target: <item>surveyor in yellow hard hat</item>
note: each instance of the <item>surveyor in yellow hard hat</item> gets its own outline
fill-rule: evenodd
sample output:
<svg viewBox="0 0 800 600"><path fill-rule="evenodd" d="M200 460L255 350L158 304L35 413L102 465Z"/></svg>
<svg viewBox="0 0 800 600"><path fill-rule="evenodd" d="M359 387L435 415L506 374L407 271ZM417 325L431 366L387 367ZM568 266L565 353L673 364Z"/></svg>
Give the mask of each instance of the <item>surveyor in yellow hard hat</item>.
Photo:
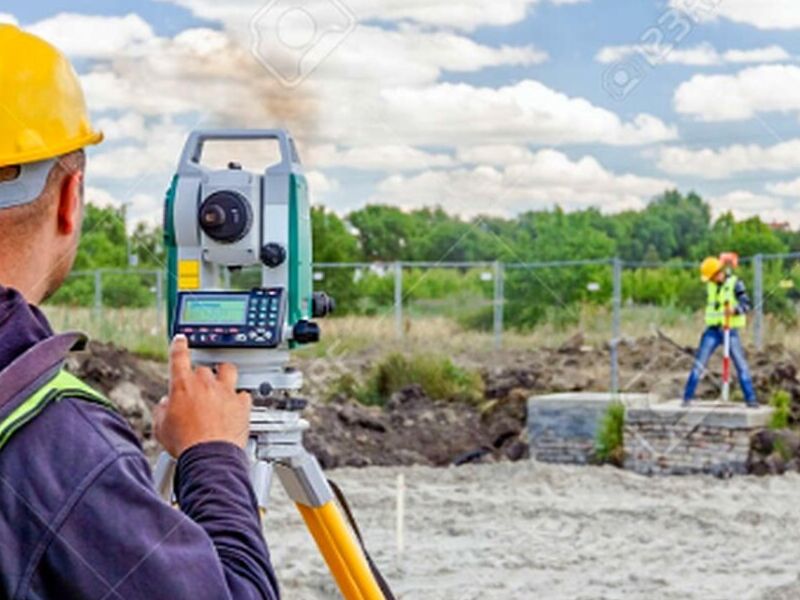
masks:
<svg viewBox="0 0 800 600"><path fill-rule="evenodd" d="M86 342L82 334L54 334L37 304L57 290L70 270L77 251L83 205L84 146L100 142L103 136L91 126L79 82L69 62L52 45L13 26L0 24L0 489L0 598L250 599L273 599L279 596L263 535L245 453L251 398L236 391L237 372L233 365L192 370L186 338L174 340L170 357L170 388L155 414L155 433L162 445L178 459L175 489L179 512L163 501L152 484L149 464L128 424L102 395L62 369L68 351Z"/></svg>
<svg viewBox="0 0 800 600"><path fill-rule="evenodd" d="M727 319L730 330L730 354L737 371L739 382L747 405L754 407L758 405L752 381L739 334L739 330L746 326L746 314L752 309L744 283L732 271L735 261L735 255L728 254L721 257L707 257L702 263L700 269L701 280L707 285L707 300L705 312L705 329L702 335L694 363L685 388L683 399L685 405L689 404L693 398L700 379L710 358L716 349L724 343L724 326Z"/></svg>

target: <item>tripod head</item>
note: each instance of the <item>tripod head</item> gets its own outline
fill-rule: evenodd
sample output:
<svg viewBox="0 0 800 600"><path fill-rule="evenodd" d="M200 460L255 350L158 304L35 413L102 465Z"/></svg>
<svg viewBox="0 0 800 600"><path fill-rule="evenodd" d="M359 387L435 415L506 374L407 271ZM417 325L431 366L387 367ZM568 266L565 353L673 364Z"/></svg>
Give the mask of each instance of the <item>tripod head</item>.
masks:
<svg viewBox="0 0 800 600"><path fill-rule="evenodd" d="M239 388L252 391L300 389L303 375L287 369L290 348L320 340L319 326L311 318L323 317L333 310L333 301L323 293L313 294L312 273L312 245L308 185L293 140L286 130L203 130L190 133L166 199L164 211L165 238L168 260L168 331L173 335L181 333L187 336L194 363L212 365L230 361L239 369ZM265 140L276 143L281 160L259 172L246 171L239 163L229 162L226 168L211 168L202 163L204 148L210 142L248 142ZM228 289L225 273L255 266L260 267L260 285L252 289Z"/></svg>

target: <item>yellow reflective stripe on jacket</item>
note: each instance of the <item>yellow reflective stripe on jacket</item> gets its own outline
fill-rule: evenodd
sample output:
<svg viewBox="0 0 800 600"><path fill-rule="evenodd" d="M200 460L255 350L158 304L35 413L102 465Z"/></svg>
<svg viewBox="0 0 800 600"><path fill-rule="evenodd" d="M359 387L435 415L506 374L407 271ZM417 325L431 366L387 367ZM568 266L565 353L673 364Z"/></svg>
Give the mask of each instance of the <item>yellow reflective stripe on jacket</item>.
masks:
<svg viewBox="0 0 800 600"><path fill-rule="evenodd" d="M732 311L739 307L739 303L735 293L735 287L738 280L735 276L729 276L723 284L719 285L714 282L707 283L707 303L705 315L705 322L707 326L723 326L725 321L725 304L728 303ZM730 320L730 326L735 329L742 328L746 325L746 315L742 315L732 314Z"/></svg>
<svg viewBox="0 0 800 600"><path fill-rule="evenodd" d="M61 369L57 374L17 407L5 418L0 423L0 449L6 444L13 434L38 415L51 403L59 400L64 397L72 397L82 400L102 405L110 409L114 410L112 403L99 393L73 375Z"/></svg>

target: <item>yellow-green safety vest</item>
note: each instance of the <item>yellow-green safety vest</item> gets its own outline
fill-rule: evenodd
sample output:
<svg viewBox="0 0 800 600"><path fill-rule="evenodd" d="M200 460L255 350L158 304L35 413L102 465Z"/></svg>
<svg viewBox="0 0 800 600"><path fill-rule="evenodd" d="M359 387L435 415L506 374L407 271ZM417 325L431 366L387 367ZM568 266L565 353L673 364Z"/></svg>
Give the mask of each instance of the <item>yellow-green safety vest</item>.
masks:
<svg viewBox="0 0 800 600"><path fill-rule="evenodd" d="M707 303L705 315L705 322L708 327L723 326L725 321L725 307L726 303L730 305L730 310L733 311L740 305L735 293L735 286L738 280L736 276L730 275L721 285L712 281L707 284ZM746 316L743 314L732 314L730 320L730 328L735 329L745 328L746 323Z"/></svg>
<svg viewBox="0 0 800 600"><path fill-rule="evenodd" d="M4 419L0 423L0 450L10 440L12 436L42 412L49 405L66 397L82 400L101 405L115 411L113 404L102 395L73 375L64 370L59 370L56 375L18 406Z"/></svg>

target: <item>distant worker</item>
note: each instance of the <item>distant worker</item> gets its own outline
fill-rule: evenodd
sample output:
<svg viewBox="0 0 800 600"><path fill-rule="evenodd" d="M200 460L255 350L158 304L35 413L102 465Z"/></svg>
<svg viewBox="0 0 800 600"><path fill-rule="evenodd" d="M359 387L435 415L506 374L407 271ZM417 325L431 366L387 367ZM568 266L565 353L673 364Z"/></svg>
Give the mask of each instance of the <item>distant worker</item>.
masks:
<svg viewBox="0 0 800 600"><path fill-rule="evenodd" d="M55 334L37 305L57 290L71 270L78 246L83 212L85 146L99 143L103 136L91 127L78 78L69 62L50 44L13 26L0 24L0 190L0 547L0 598L55 600L83 599L270 600L278 597L277 585L265 543L245 452L251 400L248 394L236 392L237 372L233 365L220 365L215 373L206 368L192 369L186 338L176 338L171 347L169 393L155 410L155 436L178 461L174 488L179 511L163 501L154 487L148 461L128 424L102 395L62 369L68 352L83 345L85 338L79 334Z"/></svg>
<svg viewBox="0 0 800 600"><path fill-rule="evenodd" d="M730 345L730 356L736 368L745 403L752 408L758 406L753 384L738 331L746 326L746 314L752 309L744 283L729 271L730 264L727 256L723 255L722 259L715 257L708 257L703 261L700 269L702 281L707 284L707 302L705 312L705 329L702 335L694 363L685 388L683 400L684 405L689 405L693 398L698 384L711 356L718 347L724 344L726 319L729 327Z"/></svg>

